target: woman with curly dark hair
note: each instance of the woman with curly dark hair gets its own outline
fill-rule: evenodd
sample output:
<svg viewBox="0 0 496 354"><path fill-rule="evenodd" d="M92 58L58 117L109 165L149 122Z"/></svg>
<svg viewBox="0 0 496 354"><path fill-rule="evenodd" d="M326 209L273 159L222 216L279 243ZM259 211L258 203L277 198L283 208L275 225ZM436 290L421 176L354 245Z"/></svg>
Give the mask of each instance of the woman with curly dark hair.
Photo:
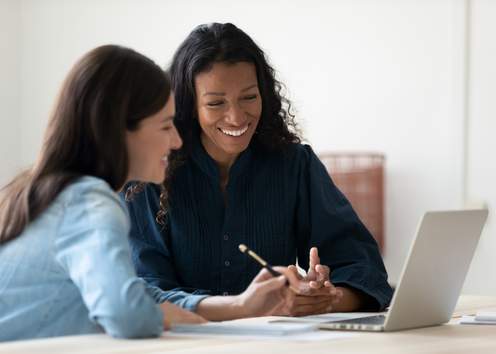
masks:
<svg viewBox="0 0 496 354"><path fill-rule="evenodd" d="M270 314L297 315L363 309L384 309L390 300L392 293L377 245L346 199L334 185L324 167L308 145L302 145L289 103L281 94L281 85L275 78L274 70L268 63L264 53L249 36L232 24L201 25L193 30L176 52L170 69L176 104L176 124L184 142L181 149L171 154L166 181L162 189L152 185L134 186L130 189L143 189L128 203L133 221L131 239L135 265L140 276L157 288L156 296L194 311L211 321ZM243 242L272 263L286 265L297 275L295 263L308 270L306 277L299 276L299 291L288 291L285 303L266 311L252 305L253 297L246 288L257 273L258 265L238 252L238 246Z"/></svg>

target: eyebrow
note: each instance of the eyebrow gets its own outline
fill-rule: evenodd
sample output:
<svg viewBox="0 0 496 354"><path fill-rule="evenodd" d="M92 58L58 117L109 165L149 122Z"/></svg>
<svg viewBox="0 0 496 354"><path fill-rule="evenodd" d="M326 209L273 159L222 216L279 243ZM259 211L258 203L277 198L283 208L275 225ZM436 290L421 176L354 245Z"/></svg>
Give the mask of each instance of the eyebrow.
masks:
<svg viewBox="0 0 496 354"><path fill-rule="evenodd" d="M223 92L218 92L210 91L203 94L201 95L204 96L210 95L219 96L225 96L225 93ZM253 84L241 90L241 92L244 92L249 90L258 86L258 84Z"/></svg>

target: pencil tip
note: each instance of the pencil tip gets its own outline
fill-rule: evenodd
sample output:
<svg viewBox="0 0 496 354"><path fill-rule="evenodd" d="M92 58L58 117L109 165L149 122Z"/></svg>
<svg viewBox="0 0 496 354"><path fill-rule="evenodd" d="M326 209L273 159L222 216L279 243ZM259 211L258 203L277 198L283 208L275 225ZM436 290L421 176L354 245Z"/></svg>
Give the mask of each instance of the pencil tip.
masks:
<svg viewBox="0 0 496 354"><path fill-rule="evenodd" d="M245 253L247 250L247 246L243 244L239 244L239 245L238 247L241 252Z"/></svg>

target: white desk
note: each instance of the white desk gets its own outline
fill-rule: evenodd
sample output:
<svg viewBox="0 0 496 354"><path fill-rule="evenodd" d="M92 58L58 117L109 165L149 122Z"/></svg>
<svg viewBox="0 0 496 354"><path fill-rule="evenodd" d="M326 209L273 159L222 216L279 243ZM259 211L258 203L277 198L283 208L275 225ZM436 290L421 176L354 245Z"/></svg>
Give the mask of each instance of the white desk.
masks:
<svg viewBox="0 0 496 354"><path fill-rule="evenodd" d="M314 342L297 342L282 338L278 340L250 340L218 338L197 338L175 337L139 340L118 340L105 335L88 335L13 342L0 344L0 353L50 353L140 353L257 353L311 354L324 353L373 353L390 354L406 353L465 354L496 354L496 326L457 325L451 323L442 326L387 333L358 333L354 337ZM464 314L471 314L480 309L496 309L496 297L462 296L458 302L455 317ZM250 319L249 321L256 321L262 319Z"/></svg>

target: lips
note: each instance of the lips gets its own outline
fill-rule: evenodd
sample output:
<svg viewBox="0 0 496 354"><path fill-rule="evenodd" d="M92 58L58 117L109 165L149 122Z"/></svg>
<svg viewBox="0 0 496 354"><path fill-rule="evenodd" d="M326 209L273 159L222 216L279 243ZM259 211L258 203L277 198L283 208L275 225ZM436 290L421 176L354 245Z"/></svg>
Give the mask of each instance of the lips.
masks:
<svg viewBox="0 0 496 354"><path fill-rule="evenodd" d="M217 128L224 134L233 137L237 137L241 136L247 132L249 127L249 124L244 127L239 129L235 129Z"/></svg>

